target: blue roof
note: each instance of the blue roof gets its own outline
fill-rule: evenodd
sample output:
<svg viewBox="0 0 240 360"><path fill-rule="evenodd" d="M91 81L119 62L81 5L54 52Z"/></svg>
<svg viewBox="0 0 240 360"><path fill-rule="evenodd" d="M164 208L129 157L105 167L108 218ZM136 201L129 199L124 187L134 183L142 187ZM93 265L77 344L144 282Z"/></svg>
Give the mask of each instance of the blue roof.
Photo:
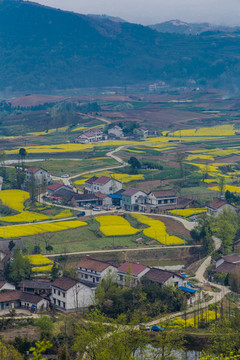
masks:
<svg viewBox="0 0 240 360"><path fill-rule="evenodd" d="M122 199L122 196L121 195L109 194L107 195L113 199Z"/></svg>
<svg viewBox="0 0 240 360"><path fill-rule="evenodd" d="M196 290L183 286L178 287L180 290L191 293L192 294L196 292Z"/></svg>

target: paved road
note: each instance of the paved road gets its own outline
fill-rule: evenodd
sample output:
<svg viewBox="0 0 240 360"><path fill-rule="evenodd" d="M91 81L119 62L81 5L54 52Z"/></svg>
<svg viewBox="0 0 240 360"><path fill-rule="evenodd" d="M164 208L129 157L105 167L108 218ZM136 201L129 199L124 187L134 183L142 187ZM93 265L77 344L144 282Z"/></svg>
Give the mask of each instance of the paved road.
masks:
<svg viewBox="0 0 240 360"><path fill-rule="evenodd" d="M83 251L67 253L63 253L68 256L75 255L94 254L100 253L104 253L123 252L144 251L149 250L156 250L156 249L165 251L165 250L170 248L174 249L179 248L184 248L201 247L201 245L178 245L176 246L165 246L167 247L159 246L150 247L132 248L110 249L98 250ZM56 257L62 255L64 255L62 253L60 254L56 254L46 255L49 257Z"/></svg>

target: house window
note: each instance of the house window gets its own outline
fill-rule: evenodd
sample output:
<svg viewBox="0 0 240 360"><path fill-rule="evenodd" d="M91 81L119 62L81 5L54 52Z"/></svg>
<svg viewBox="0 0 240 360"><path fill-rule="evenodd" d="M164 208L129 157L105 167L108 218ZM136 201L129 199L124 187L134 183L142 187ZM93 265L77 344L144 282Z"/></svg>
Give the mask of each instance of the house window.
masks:
<svg viewBox="0 0 240 360"><path fill-rule="evenodd" d="M63 291L62 295L65 299L65 293Z"/></svg>
<svg viewBox="0 0 240 360"><path fill-rule="evenodd" d="M85 279L88 279L88 275L86 273L85 275Z"/></svg>
<svg viewBox="0 0 240 360"><path fill-rule="evenodd" d="M100 278L98 277L97 276L96 281L99 282Z"/></svg>
<svg viewBox="0 0 240 360"><path fill-rule="evenodd" d="M60 306L61 302L62 301L58 300L58 306Z"/></svg>
<svg viewBox="0 0 240 360"><path fill-rule="evenodd" d="M120 282L121 281L123 281L123 275L119 275Z"/></svg>
<svg viewBox="0 0 240 360"><path fill-rule="evenodd" d="M60 296L60 291L58 289L58 296Z"/></svg>
<svg viewBox="0 0 240 360"><path fill-rule="evenodd" d="M54 294L56 294L56 289L54 289Z"/></svg>
<svg viewBox="0 0 240 360"><path fill-rule="evenodd" d="M56 299L54 297L53 302L54 300L54 304L56 304Z"/></svg>
<svg viewBox="0 0 240 360"><path fill-rule="evenodd" d="M66 306L65 302L62 302L63 308L67 307Z"/></svg>

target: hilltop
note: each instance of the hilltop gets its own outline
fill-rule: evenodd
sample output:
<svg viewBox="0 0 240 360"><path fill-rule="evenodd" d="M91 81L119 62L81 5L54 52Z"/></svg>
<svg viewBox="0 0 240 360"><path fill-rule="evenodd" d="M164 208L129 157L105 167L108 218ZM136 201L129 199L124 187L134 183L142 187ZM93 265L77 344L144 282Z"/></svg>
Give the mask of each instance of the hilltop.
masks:
<svg viewBox="0 0 240 360"><path fill-rule="evenodd" d="M240 50L239 37L234 35L219 36L219 34L212 34L204 36L187 36L183 34L176 34L160 33L146 26L110 20L104 17L95 17L77 14L43 6L35 3L10 0L3 0L0 4L0 35L1 39L0 48L0 91L4 91L41 92L55 91L59 89L66 89L120 85L161 80L171 85L184 86L190 81L198 86L211 86L218 87L239 85Z"/></svg>

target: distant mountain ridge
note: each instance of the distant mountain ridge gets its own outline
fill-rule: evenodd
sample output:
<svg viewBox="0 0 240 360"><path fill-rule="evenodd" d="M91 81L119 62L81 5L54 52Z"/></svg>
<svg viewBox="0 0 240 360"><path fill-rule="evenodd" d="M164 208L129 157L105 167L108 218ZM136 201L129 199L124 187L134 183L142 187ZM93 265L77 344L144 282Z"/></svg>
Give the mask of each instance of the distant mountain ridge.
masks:
<svg viewBox="0 0 240 360"><path fill-rule="evenodd" d="M209 23L189 23L181 21L177 19L176 20L172 20L152 25L149 27L159 32L166 33L174 33L190 35L197 35L201 34L205 32L216 32L233 33L237 31L239 31L240 27L231 27L219 25L213 25Z"/></svg>
<svg viewBox="0 0 240 360"><path fill-rule="evenodd" d="M98 19L109 20L115 22L127 22L127 21L119 17L115 17L104 14L101 15L97 14L88 14L88 16Z"/></svg>
<svg viewBox="0 0 240 360"><path fill-rule="evenodd" d="M189 84L196 86L212 86L217 87L226 86L239 87L240 79L240 44L238 35L207 34L203 33L199 36L171 33L160 33L149 27L126 22L112 21L107 17L97 17L78 14L48 7L30 2L10 0L1 0L0 5L0 91L45 92L66 89L107 86L119 86L146 81L153 82L160 80L175 86L185 86Z"/></svg>

